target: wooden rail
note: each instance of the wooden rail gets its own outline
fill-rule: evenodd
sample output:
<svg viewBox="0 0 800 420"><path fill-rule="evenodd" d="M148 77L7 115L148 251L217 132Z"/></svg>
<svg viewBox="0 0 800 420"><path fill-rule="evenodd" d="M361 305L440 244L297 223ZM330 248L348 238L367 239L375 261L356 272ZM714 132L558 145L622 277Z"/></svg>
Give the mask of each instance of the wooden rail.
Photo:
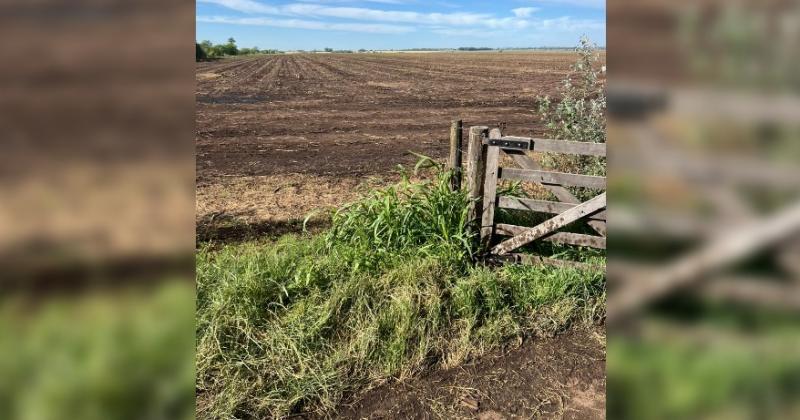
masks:
<svg viewBox="0 0 800 420"><path fill-rule="evenodd" d="M606 185L606 181L604 177L555 172L538 170L531 170L511 168L501 168L499 179L515 180L533 182L542 184L583 187L597 189L604 189ZM500 149L496 147L492 149Z"/></svg>
<svg viewBox="0 0 800 420"><path fill-rule="evenodd" d="M599 157L606 157L606 144L510 136L503 136L499 129L490 130L484 126L470 127L466 161L466 188L470 201L469 218L478 228L481 248L487 252L487 257L497 260L570 265L568 261L516 253L516 250L534 241L540 240L563 245L582 246L606 249L606 192L582 203L565 187L578 187L593 190L606 190L606 177L544 170L527 152L561 153ZM558 201L553 201L498 195L498 181L513 180L540 184L554 195ZM495 223L496 208L537 212L552 215L548 220L531 227ZM585 221L599 236L564 231L560 230L579 220ZM501 167L501 153L510 157L521 168ZM451 162L454 162L452 148L458 143L451 134ZM508 238L497 242L498 237Z"/></svg>
<svg viewBox="0 0 800 420"><path fill-rule="evenodd" d="M545 139L510 136L503 136L495 140L504 141L508 141L527 142L531 144L529 151L540 152L560 153L604 157L606 156L606 144L602 143L591 143L574 141Z"/></svg>
<svg viewBox="0 0 800 420"><path fill-rule="evenodd" d="M503 196L498 197L497 207L502 208L518 210L524 210L552 214L559 214L575 206L575 204L551 201L530 199L526 198ZM606 221L606 212L604 211L588 216L591 220Z"/></svg>

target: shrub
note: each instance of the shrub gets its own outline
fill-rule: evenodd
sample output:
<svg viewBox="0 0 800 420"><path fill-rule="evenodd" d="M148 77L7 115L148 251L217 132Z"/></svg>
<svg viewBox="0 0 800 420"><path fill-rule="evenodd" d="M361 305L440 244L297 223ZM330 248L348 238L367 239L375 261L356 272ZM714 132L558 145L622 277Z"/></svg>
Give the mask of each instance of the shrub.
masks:
<svg viewBox="0 0 800 420"><path fill-rule="evenodd" d="M572 140L599 143L606 143L606 100L604 83L600 77L601 72L599 64L600 58L596 46L584 37L581 41L581 45L575 49L579 58L572 66L570 75L562 82L557 102L547 96L538 98L538 109L541 119L545 122L548 135L556 139Z"/></svg>
<svg viewBox="0 0 800 420"><path fill-rule="evenodd" d="M571 66L571 71L560 87L557 98L539 97L537 101L540 118L545 124L545 136L556 139L601 143L606 143L606 106L605 84L601 77L600 57L596 45L592 43L584 36L576 50L579 59ZM545 154L542 160L543 166L563 172L600 176L606 176L606 158L602 157L582 156L562 154ZM571 187L572 192L582 200L593 196L596 192Z"/></svg>

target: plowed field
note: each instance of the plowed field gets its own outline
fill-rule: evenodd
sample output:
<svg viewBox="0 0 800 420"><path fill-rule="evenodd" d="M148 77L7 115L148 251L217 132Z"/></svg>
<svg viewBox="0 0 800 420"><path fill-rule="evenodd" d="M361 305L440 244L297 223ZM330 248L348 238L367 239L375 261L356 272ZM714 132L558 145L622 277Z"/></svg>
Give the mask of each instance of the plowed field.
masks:
<svg viewBox="0 0 800 420"><path fill-rule="evenodd" d="M506 131L517 135L536 134L542 132L534 112L536 95L553 94L575 57L567 52L483 53L355 54L292 54L237 58L196 64L198 220L201 227L210 220L234 219L270 230L274 226L302 218L310 211L355 199L367 178L372 186L391 181L397 164L411 164L417 159L411 151L442 159L447 155L450 120L463 119L465 125L506 125Z"/></svg>

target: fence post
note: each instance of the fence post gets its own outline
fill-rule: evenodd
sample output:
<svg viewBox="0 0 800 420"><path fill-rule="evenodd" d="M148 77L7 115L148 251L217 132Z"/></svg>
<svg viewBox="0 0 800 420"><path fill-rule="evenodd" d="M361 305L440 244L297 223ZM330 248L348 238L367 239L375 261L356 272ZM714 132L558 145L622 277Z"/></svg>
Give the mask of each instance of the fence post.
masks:
<svg viewBox="0 0 800 420"><path fill-rule="evenodd" d="M483 192L484 177L487 148L482 142L488 135L488 127L484 126L474 126L470 127L466 163L466 184L468 196L470 200L469 211L468 215L470 223L478 229L480 226L482 205L481 200Z"/></svg>
<svg viewBox="0 0 800 420"><path fill-rule="evenodd" d="M462 129L463 125L462 120L455 120L451 122L450 137L450 153L448 163L449 168L453 171L451 179L451 191L459 191L461 187L462 167Z"/></svg>
<svg viewBox="0 0 800 420"><path fill-rule="evenodd" d="M493 233L494 233L494 221L495 207L497 199L497 190L499 159L499 154L500 148L496 146L487 146L485 165L482 210L480 236L481 251L488 251L490 247ZM488 132L488 139L495 139L503 137L499 128L494 128Z"/></svg>

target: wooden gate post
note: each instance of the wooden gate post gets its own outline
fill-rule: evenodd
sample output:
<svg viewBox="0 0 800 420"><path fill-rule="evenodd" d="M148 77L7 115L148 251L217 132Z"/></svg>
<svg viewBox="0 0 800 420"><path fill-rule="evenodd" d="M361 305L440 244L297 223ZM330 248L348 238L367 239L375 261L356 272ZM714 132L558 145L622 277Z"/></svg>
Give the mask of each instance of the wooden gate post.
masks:
<svg viewBox="0 0 800 420"><path fill-rule="evenodd" d="M496 146L488 146L487 150L486 159L485 174L482 210L480 238L482 251L488 251L490 246L494 229L494 220L498 177L499 157L500 147Z"/></svg>
<svg viewBox="0 0 800 420"><path fill-rule="evenodd" d="M469 222L478 229L480 226L482 205L481 200L483 193L483 189L487 148L483 143L484 139L488 136L488 127L484 126L475 126L470 127L467 153L466 184L468 196L470 200L469 213Z"/></svg>
<svg viewBox="0 0 800 420"><path fill-rule="evenodd" d="M455 120L451 122L450 139L450 153L448 162L448 166L452 171L451 184L451 191L459 191L461 187L462 167L462 131L463 125L462 120Z"/></svg>

